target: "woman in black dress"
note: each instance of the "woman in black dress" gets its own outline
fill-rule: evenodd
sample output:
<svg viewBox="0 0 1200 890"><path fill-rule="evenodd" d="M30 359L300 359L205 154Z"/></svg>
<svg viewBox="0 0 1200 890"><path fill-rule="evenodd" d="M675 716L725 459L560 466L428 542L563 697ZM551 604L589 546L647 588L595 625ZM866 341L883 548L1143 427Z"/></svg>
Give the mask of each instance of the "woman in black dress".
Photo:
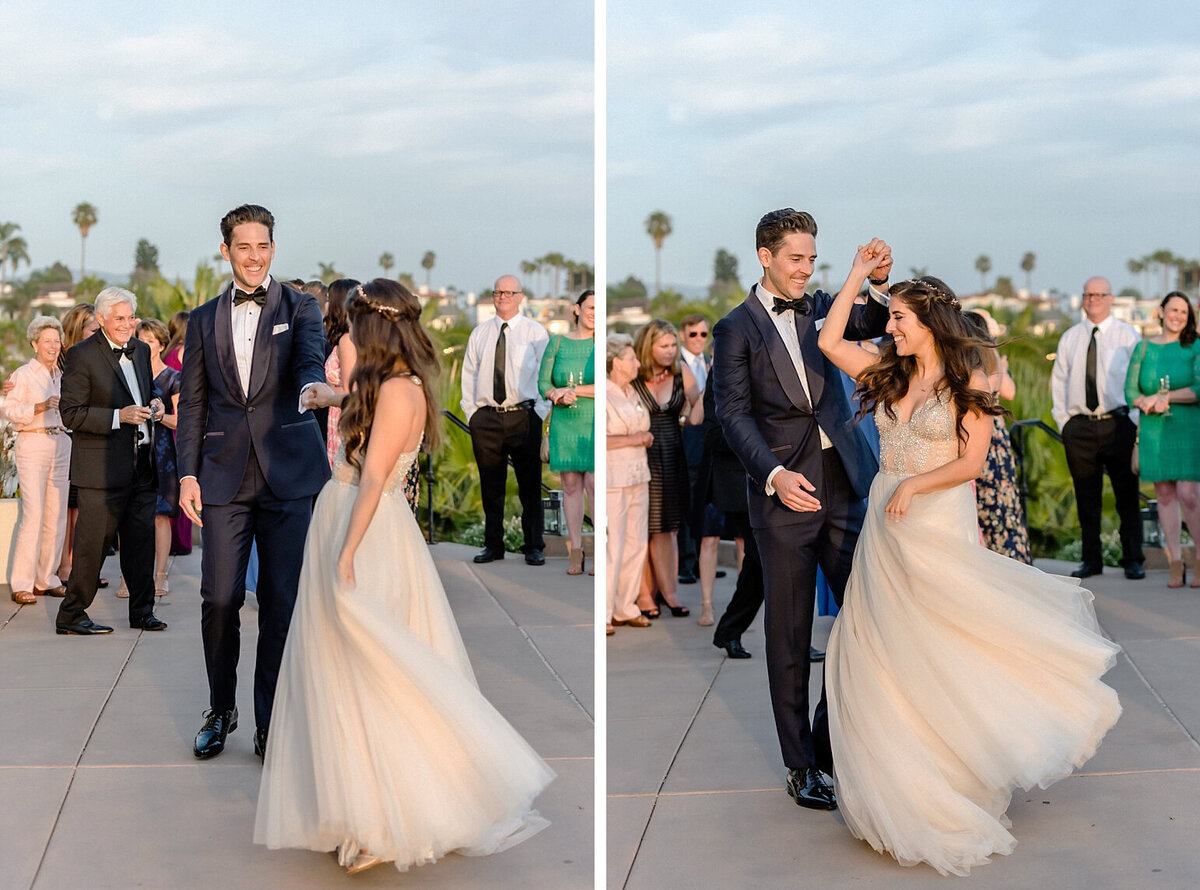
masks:
<svg viewBox="0 0 1200 890"><path fill-rule="evenodd" d="M166 409L163 418L154 427L154 453L158 478L158 494L155 519L155 592L158 597L169 593L167 564L171 545L171 520L179 515L179 480L176 462L175 435L177 420L177 406L180 390L181 372L164 364L163 356L170 342L167 326L156 319L145 319L137 325L136 336L150 346L152 373L154 377L154 386Z"/></svg>
<svg viewBox="0 0 1200 890"><path fill-rule="evenodd" d="M662 597L674 617L684 617L690 611L677 603L676 592L678 573L678 530L689 505L689 477L682 444L681 423L696 425L703 421L703 407L699 390L690 369L680 361L676 329L670 322L654 319L638 331L634 346L640 365L639 376L632 385L649 412L654 440L648 451L651 480L649 484L649 552L638 601L639 607L647 617L658 617L655 592Z"/></svg>

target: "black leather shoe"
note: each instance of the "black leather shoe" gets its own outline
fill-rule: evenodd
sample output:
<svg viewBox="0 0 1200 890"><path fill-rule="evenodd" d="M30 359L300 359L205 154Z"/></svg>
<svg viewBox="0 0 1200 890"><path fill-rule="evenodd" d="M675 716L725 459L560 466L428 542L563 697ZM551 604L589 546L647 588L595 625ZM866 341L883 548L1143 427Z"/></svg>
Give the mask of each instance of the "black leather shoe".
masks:
<svg viewBox="0 0 1200 890"><path fill-rule="evenodd" d="M113 628L95 623L91 619L85 618L73 624L64 626L56 626L56 633L60 635L93 635L108 634L113 632Z"/></svg>
<svg viewBox="0 0 1200 890"><path fill-rule="evenodd" d="M227 735L236 729L238 724L237 709L229 711L214 711L210 710L205 713L206 719L204 724L195 739L194 748L194 754L196 758L208 758L218 755L223 751Z"/></svg>
<svg viewBox="0 0 1200 890"><path fill-rule="evenodd" d="M1080 578L1085 578L1096 575L1102 574L1103 570L1103 566L1095 565L1083 562L1075 570L1070 573L1071 577Z"/></svg>
<svg viewBox="0 0 1200 890"><path fill-rule="evenodd" d="M752 657L752 654L744 648L738 639L733 639L721 644L714 641L714 645L725 650L729 658L736 659L747 659Z"/></svg>
<svg viewBox="0 0 1200 890"><path fill-rule="evenodd" d="M532 566L541 566L545 564L545 559L541 549L535 548L530 548L525 554L524 559L526 564Z"/></svg>
<svg viewBox="0 0 1200 890"><path fill-rule="evenodd" d="M255 753L261 759L265 759L265 755L267 744L268 730L265 728L257 728L255 732L254 741L254 749Z"/></svg>
<svg viewBox="0 0 1200 890"><path fill-rule="evenodd" d="M810 662L823 662L825 659L825 652L814 647L810 646L809 653L809 658Z"/></svg>
<svg viewBox="0 0 1200 890"><path fill-rule="evenodd" d="M718 579L726 578L726 571L721 569L717 569L714 576Z"/></svg>
<svg viewBox="0 0 1200 890"><path fill-rule="evenodd" d="M813 809L828 810L838 809L834 790L826 783L820 769L810 768L789 770L786 780L786 790L799 806Z"/></svg>
<svg viewBox="0 0 1200 890"><path fill-rule="evenodd" d="M1145 579L1146 575L1144 568L1143 563L1139 561L1135 561L1125 565L1124 570L1124 574L1127 579L1136 580L1140 580Z"/></svg>
<svg viewBox="0 0 1200 890"><path fill-rule="evenodd" d="M688 585L697 583L698 579L697 576L690 571L685 570L678 573L677 579L678 583Z"/></svg>
<svg viewBox="0 0 1200 890"><path fill-rule="evenodd" d="M505 555L503 550L494 550L486 547L473 557L473 562L477 564L489 563L493 561L504 559Z"/></svg>
<svg viewBox="0 0 1200 890"><path fill-rule="evenodd" d="M147 631L158 631L165 630L169 625L152 614L151 615L137 622L131 622L131 628Z"/></svg>

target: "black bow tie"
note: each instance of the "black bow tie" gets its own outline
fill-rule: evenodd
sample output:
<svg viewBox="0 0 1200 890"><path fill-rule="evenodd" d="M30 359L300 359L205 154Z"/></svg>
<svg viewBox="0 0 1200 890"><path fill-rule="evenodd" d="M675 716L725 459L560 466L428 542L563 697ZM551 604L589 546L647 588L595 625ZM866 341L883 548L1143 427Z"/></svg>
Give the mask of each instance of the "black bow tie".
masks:
<svg viewBox="0 0 1200 890"><path fill-rule="evenodd" d="M130 340L124 347L112 347L112 351L114 355L119 356L123 355L127 358L132 359L135 353L135 344Z"/></svg>
<svg viewBox="0 0 1200 890"><path fill-rule="evenodd" d="M267 298L265 289L260 286L252 293L248 294L236 288L234 292L233 302L235 306L239 305L248 301L252 301L260 307L265 305Z"/></svg>
<svg viewBox="0 0 1200 890"><path fill-rule="evenodd" d="M773 311L778 314L788 310L792 310L798 314L804 316L809 315L812 310L810 300L805 296L795 300L787 300L776 297L773 303Z"/></svg>

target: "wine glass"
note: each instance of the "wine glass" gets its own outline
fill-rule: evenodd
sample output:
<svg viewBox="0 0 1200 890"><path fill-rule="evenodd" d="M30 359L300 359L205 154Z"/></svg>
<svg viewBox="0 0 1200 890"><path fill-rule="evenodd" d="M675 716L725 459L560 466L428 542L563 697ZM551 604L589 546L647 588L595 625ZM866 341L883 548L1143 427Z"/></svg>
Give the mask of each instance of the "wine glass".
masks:
<svg viewBox="0 0 1200 890"><path fill-rule="evenodd" d="M574 395L577 383L575 372L571 371L568 376L568 387L571 393ZM574 401L568 407L575 408L578 402Z"/></svg>

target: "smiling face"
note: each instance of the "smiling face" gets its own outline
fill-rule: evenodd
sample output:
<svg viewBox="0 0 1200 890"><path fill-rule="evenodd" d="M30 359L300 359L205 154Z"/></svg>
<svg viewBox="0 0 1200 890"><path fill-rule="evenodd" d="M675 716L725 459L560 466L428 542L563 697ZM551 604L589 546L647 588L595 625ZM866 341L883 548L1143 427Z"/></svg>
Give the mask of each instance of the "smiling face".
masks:
<svg viewBox="0 0 1200 890"><path fill-rule="evenodd" d="M709 332L707 322L701 321L684 327L682 333L681 338L684 349L693 355L701 355L705 349Z"/></svg>
<svg viewBox="0 0 1200 890"><path fill-rule="evenodd" d="M1172 297L1167 300L1166 304L1158 309L1165 333L1177 338L1187 325L1190 315L1188 302L1179 297Z"/></svg>
<svg viewBox="0 0 1200 890"><path fill-rule="evenodd" d="M892 298L889 308L890 317L886 329L887 333L893 336L897 353L901 355L913 355L925 351L932 343L932 335L928 328L920 321L910 305L902 299Z"/></svg>
<svg viewBox="0 0 1200 890"><path fill-rule="evenodd" d="M234 279L238 287L248 293L253 291L266 280L275 254L275 247L267 226L260 223L243 223L234 227L230 236L230 244L220 244L221 255L230 263Z"/></svg>
<svg viewBox="0 0 1200 890"><path fill-rule="evenodd" d="M763 279L767 288L773 293L786 299L798 299L804 296L806 286L813 273L817 256L814 235L792 231L784 239L783 243L774 254L765 246L758 250L759 259L764 271Z"/></svg>
<svg viewBox="0 0 1200 890"><path fill-rule="evenodd" d="M106 316L97 315L99 325L110 340L120 346L124 346L128 341L136 325L136 320L132 304L125 302L114 304Z"/></svg>
<svg viewBox="0 0 1200 890"><path fill-rule="evenodd" d="M518 279L512 276L503 276L495 282L492 294L496 315L503 321L509 321L517 315L523 298L523 292Z"/></svg>
<svg viewBox="0 0 1200 890"><path fill-rule="evenodd" d="M1085 315L1092 324L1098 324L1104 321L1110 314L1113 301L1111 286L1106 279L1097 277L1088 280L1085 284L1082 296L1082 304Z"/></svg>
<svg viewBox="0 0 1200 890"><path fill-rule="evenodd" d="M151 356L157 358L165 347L165 344L161 343L154 333L148 330L143 330L138 334L138 338L143 342L147 343L150 348Z"/></svg>
<svg viewBox="0 0 1200 890"><path fill-rule="evenodd" d="M61 350L61 336L55 328L44 328L39 334L36 340L32 343L36 359L50 369L56 364L58 356Z"/></svg>
<svg viewBox="0 0 1200 890"><path fill-rule="evenodd" d="M578 319L578 326L581 331L586 334L592 334L595 330L595 302L594 295L589 295L578 307L579 314Z"/></svg>

